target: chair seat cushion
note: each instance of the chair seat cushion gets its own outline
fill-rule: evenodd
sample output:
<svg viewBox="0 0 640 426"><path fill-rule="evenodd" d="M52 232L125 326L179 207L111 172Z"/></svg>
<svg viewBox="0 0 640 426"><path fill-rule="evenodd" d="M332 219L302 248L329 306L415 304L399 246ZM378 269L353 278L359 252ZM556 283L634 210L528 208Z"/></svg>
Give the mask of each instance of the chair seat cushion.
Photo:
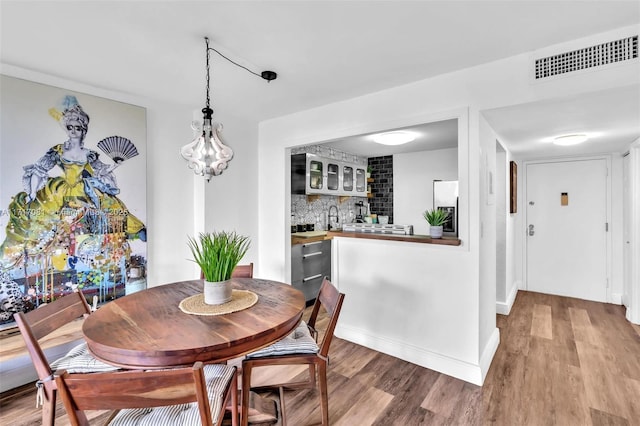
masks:
<svg viewBox="0 0 640 426"><path fill-rule="evenodd" d="M104 372L119 370L119 368L96 359L89 351L86 342L72 348L65 356L54 361L50 365L52 371L61 370L65 370L70 373L81 373Z"/></svg>
<svg viewBox="0 0 640 426"><path fill-rule="evenodd" d="M193 403L151 408L127 409L119 411L109 424L113 426L147 425L152 426L170 425L191 426L200 426L201 422L198 405L195 401ZM222 410L224 394L234 374L234 368L226 365L210 364L203 367L213 422L215 425Z"/></svg>
<svg viewBox="0 0 640 426"><path fill-rule="evenodd" d="M277 342L271 345L251 353L247 355L247 358L258 358L268 356L318 353L319 348L316 342L312 336L305 322L303 320L298 327L294 331L284 338Z"/></svg>

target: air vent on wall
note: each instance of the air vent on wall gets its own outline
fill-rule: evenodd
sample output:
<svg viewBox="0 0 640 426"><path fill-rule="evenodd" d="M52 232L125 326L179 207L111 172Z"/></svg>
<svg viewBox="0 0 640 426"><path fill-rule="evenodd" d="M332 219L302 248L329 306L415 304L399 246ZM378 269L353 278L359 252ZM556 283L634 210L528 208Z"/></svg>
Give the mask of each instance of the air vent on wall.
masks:
<svg viewBox="0 0 640 426"><path fill-rule="evenodd" d="M539 59L535 60L535 78L539 79L591 68L628 60L638 58L638 35L605 43Z"/></svg>

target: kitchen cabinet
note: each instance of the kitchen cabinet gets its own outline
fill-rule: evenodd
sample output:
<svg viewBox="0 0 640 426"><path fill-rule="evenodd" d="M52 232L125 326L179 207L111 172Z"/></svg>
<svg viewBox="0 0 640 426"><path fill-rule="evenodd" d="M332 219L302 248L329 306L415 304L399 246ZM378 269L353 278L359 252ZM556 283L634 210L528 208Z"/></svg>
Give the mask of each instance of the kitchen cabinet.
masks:
<svg viewBox="0 0 640 426"><path fill-rule="evenodd" d="M324 173L323 171L324 165L322 161L313 159L308 163L309 174L308 181L310 190L315 190L319 191L323 189L323 177ZM303 176L307 177L305 172L306 168L302 168ZM300 165L298 161L296 164L297 168L296 171L299 172L299 167ZM293 158L292 160L292 185L293 183Z"/></svg>
<svg viewBox="0 0 640 426"><path fill-rule="evenodd" d="M326 179L327 183L326 188L330 191L338 191L340 188L340 175L339 171L340 167L338 163L327 162L327 172Z"/></svg>
<svg viewBox="0 0 640 426"><path fill-rule="evenodd" d="M365 168L360 168L356 170L356 191L366 193L366 173L364 169Z"/></svg>
<svg viewBox="0 0 640 426"><path fill-rule="evenodd" d="M342 174L343 178L343 190L349 192L349 191L353 191L354 187L354 166L350 166L350 165L345 164L342 166L343 170Z"/></svg>
<svg viewBox="0 0 640 426"><path fill-rule="evenodd" d="M293 194L321 194L343 196L359 196L366 197L366 185L365 180L366 166L323 157L309 153L291 155L291 189Z"/></svg>
<svg viewBox="0 0 640 426"><path fill-rule="evenodd" d="M291 252L291 278L293 287L302 291L304 295L308 305L310 305L316 297L318 293L324 277L331 278L331 240L324 240L292 245Z"/></svg>

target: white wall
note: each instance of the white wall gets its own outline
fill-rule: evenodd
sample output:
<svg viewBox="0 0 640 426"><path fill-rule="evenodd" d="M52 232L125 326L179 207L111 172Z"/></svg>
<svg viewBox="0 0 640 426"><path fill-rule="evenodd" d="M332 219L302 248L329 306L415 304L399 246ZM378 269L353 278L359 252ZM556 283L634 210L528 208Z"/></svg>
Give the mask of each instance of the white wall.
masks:
<svg viewBox="0 0 640 426"><path fill-rule="evenodd" d="M479 361L477 347L477 306L474 302L474 279L470 268L458 267L470 255L464 248L426 244L352 238L334 238L332 245L332 281L346 294L336 333L339 337L433 370L476 384L481 385L493 353L489 351L486 364ZM496 329L491 349L495 350L498 343L498 334Z"/></svg>
<svg viewBox="0 0 640 426"><path fill-rule="evenodd" d="M507 256L506 231L506 223L508 204L508 189L506 159L506 153L500 144L496 140L496 244L496 302L506 300L506 260Z"/></svg>
<svg viewBox="0 0 640 426"><path fill-rule="evenodd" d="M217 119L224 123L223 141L233 149L234 155L227 169L221 175L212 178L210 182L202 184L205 188L205 231L219 230L234 231L251 239L251 247L240 263L254 262L254 275L260 276L260 265L258 261L258 215L256 204L258 193L258 158L256 154L258 134L257 126L249 125L241 117L226 115L222 110Z"/></svg>
<svg viewBox="0 0 640 426"><path fill-rule="evenodd" d="M476 188L479 193L480 242L479 255L479 322L478 327L480 336L479 343L488 342L496 327L496 229L497 225L496 214L497 183L496 178L496 141L495 134L484 118L480 116L479 123L479 133L480 149L479 153L480 173Z"/></svg>
<svg viewBox="0 0 640 426"><path fill-rule="evenodd" d="M470 144L468 139L469 117L465 107L445 111L423 112L401 120L396 120L393 125L386 116L384 120L371 110L372 116L352 117L352 127L346 130L331 122L327 123L327 117L325 113L299 114L261 124L259 151L260 170L259 177L260 262L263 267L264 277L287 281L289 277L289 228L285 225L289 216L290 203L287 147L318 143L331 139L331 135L318 135L323 132L342 131L345 136L389 128L453 118L458 118L459 145L457 158L460 201L459 235L464 244L452 250L442 247L430 248L434 254L421 258L422 268L438 270L446 249L447 264L455 265L457 273L437 272L450 277L441 284L455 290L455 302L444 293L432 297L444 297L455 304L456 312L465 312L465 321L450 322L445 321L437 332L446 334L452 327L459 339L448 343L449 347L455 346L457 356L464 357L463 362L479 367L479 353L477 337L478 299L477 271L477 249L473 242L478 240L470 235L470 213L469 203L477 203L476 194L469 194L470 175L474 168L468 168ZM356 304L342 307L346 317L353 317ZM344 117L342 113L360 115L357 109L348 107L335 116ZM350 269L339 266L340 270L348 274ZM351 264L352 273L357 270L357 265ZM389 264L389 272L393 273L396 269ZM375 286L382 284L376 281L369 284ZM339 278L338 285L345 280Z"/></svg>
<svg viewBox="0 0 640 426"><path fill-rule="evenodd" d="M476 322L468 325L476 330L478 340L467 342L478 353L478 360L488 346L491 333L487 332L495 318L495 285L490 285L488 273L480 280L480 223L492 220L491 207L480 205L480 195L486 169L481 169L484 159L480 151L480 127L479 110L488 109L622 86L639 72L637 63L535 84L530 81L532 55L519 55L514 57L455 72L410 84L335 103L262 122L259 129L259 193L258 197L260 243L259 258L267 278L288 279L289 255L286 221L290 214L287 178L288 162L286 148L422 123L439 115L449 119L453 110L468 109L468 127L460 129L461 138L469 135L464 147L459 147L459 175L460 186L461 238L470 255L461 256L458 267L467 269L472 280L464 285L469 292L461 296L463 308L471 306L479 313ZM486 240L486 245L495 256L495 245ZM495 259L488 267L495 273ZM488 167L496 167L493 160Z"/></svg>
<svg viewBox="0 0 640 426"><path fill-rule="evenodd" d="M517 213L511 216L514 220L514 232L515 236L514 245L514 249L512 252L514 264L515 274L518 289L525 289L524 276L525 267L524 246L526 240L525 231L526 222L525 219L526 202L524 198L525 193L524 186L524 173L526 169L522 160L515 160L518 166L518 173L517 192L518 196L517 205Z"/></svg>
<svg viewBox="0 0 640 426"><path fill-rule="evenodd" d="M492 137L500 146L501 152L496 150L496 216L496 313L508 315L515 300L521 280L523 251L519 239L515 237L519 229L519 219L523 216L521 204L523 192L521 188L522 182L522 170L518 168L517 181L517 206L516 213L510 213L510 163L513 159L512 154L504 148L501 142L501 137L492 130L487 122L487 144Z"/></svg>
<svg viewBox="0 0 640 426"><path fill-rule="evenodd" d="M506 241L506 250L505 300L497 300L497 309L500 314L508 314L513 306L521 280L518 274L518 270L522 270L521 265L522 259L521 252L518 252L517 237L520 228L518 220L522 216L522 197L520 169L518 162L516 161L517 169L517 193L516 213L509 213L509 201L507 201L506 233L505 237ZM507 178L507 199L510 200L510 190L509 175L510 177L509 163L516 160L510 155L512 154L507 151L505 163Z"/></svg>
<svg viewBox="0 0 640 426"><path fill-rule="evenodd" d="M190 123L192 112L185 107L147 102L148 138L148 187L147 200L148 222L148 249L149 253L147 287L194 278L189 272L190 266L185 259L191 257L186 244L186 235L193 233L195 212L194 205L194 189L193 174L179 154L179 147L189 142L192 136L191 128L185 122Z"/></svg>
<svg viewBox="0 0 640 426"><path fill-rule="evenodd" d="M393 189L394 223L399 224L414 225L414 234L429 235L429 227L423 216L423 211L433 208L433 180L458 180L458 148L404 154L397 154L393 156Z"/></svg>
<svg viewBox="0 0 640 426"><path fill-rule="evenodd" d="M609 249L611 261L610 270L610 298L609 302L617 304L622 304L622 296L624 284L623 278L623 247L624 243L623 226L623 168L622 153L611 153L611 166L610 175L611 187L609 188L611 201L611 207L609 221L609 228L611 235L611 245Z"/></svg>
<svg viewBox="0 0 640 426"><path fill-rule="evenodd" d="M635 140L630 147L629 157L629 182L630 186L629 191L630 196L628 213L630 216L629 220L630 228L624 240L624 245L628 242L630 253L630 263L628 271L629 275L629 283L625 289L625 300L629 300L626 313L626 318L630 321L636 324L640 324L640 218L640 140Z"/></svg>

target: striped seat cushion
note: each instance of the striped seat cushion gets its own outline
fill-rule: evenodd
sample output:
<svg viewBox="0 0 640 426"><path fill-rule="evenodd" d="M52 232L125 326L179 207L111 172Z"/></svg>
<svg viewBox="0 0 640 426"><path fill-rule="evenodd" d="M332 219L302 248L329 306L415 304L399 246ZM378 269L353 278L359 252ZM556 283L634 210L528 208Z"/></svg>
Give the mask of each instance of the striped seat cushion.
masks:
<svg viewBox="0 0 640 426"><path fill-rule="evenodd" d="M52 371L61 370L65 370L70 373L82 373L103 372L119 370L119 368L96 359L89 351L86 342L73 348L64 356L54 361L50 364Z"/></svg>
<svg viewBox="0 0 640 426"><path fill-rule="evenodd" d="M159 426L166 425L197 426L201 425L198 403L193 403L151 408L127 409L119 411L108 425L114 426ZM224 393L232 378L235 369L226 365L213 364L203 366L207 390L209 398L213 424L217 422L222 409Z"/></svg>
<svg viewBox="0 0 640 426"><path fill-rule="evenodd" d="M311 334L305 322L303 320L298 327L294 331L284 338L277 342L271 345L251 353L247 355L247 358L256 358L268 356L310 353L317 353L319 348Z"/></svg>

